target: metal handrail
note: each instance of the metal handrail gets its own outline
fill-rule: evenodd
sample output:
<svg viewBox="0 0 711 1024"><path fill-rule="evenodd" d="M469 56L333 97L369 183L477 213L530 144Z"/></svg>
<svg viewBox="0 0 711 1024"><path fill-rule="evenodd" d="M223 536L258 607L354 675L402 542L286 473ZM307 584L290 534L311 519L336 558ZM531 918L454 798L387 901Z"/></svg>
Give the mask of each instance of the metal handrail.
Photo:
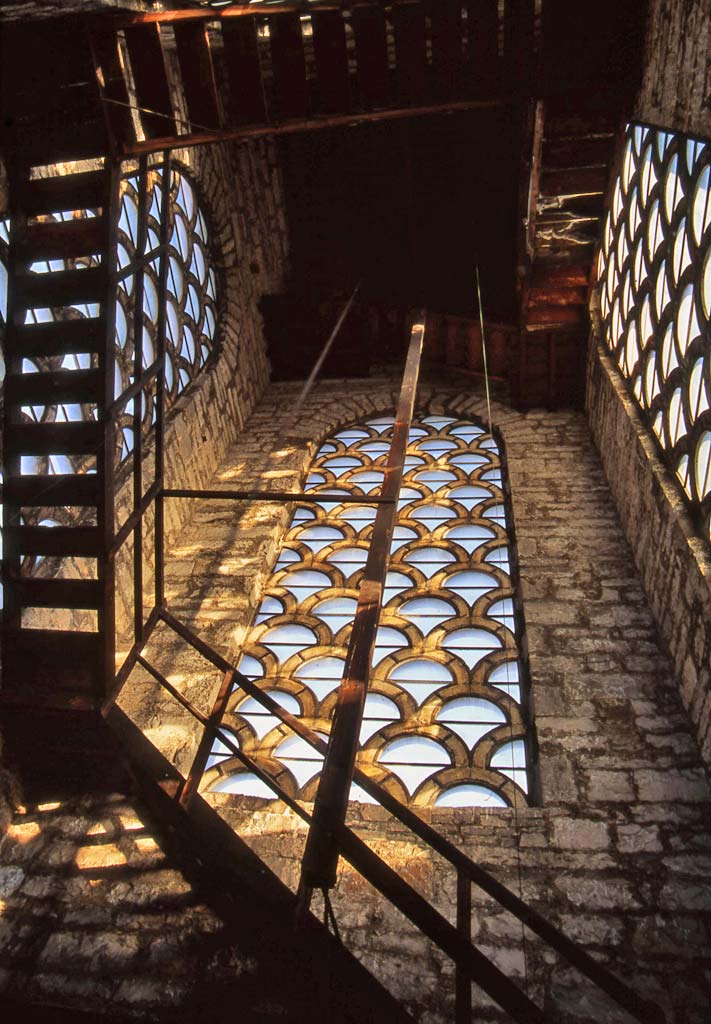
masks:
<svg viewBox="0 0 711 1024"><path fill-rule="evenodd" d="M512 892L379 784L356 766L353 779L363 790L436 852L529 928L641 1024L666 1024L666 1018L659 1005L644 999L519 897ZM223 671L231 671L242 689L321 754L325 756L328 744L299 719L292 715L167 611L163 609L158 613L165 623L216 667ZM250 759L251 769L294 810L302 817L307 813ZM347 826L343 826L334 836L345 856L350 857L343 844L344 838L349 851L352 847ZM230 750L232 745L218 727L207 724ZM167 688L186 706L184 698L168 684ZM235 751L236 756L244 763L248 755ZM523 1017L525 1024L535 1018ZM208 720L198 713L197 718Z"/></svg>

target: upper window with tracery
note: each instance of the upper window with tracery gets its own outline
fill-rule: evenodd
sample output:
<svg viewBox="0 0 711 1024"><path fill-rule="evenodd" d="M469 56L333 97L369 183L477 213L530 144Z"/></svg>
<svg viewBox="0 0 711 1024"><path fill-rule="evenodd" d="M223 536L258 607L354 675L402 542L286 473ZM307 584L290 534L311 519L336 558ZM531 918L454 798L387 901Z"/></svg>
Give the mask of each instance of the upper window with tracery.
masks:
<svg viewBox="0 0 711 1024"><path fill-rule="evenodd" d="M165 387L168 406L172 404L196 376L209 357L214 343L216 324L217 279L210 255L208 231L205 216L199 206L194 187L184 173L173 170L171 184L168 265L166 303L166 342ZM138 175L131 175L123 180L117 247L119 282L116 316L116 337L117 353L115 391L117 397L130 386L133 374L132 299L135 281L135 263L138 256L148 255L148 262L144 270L142 362L145 370L154 362L156 350L156 323L158 310L161 183L159 173L149 171L145 195L140 196ZM124 410L122 430L122 459L133 449L132 426L133 408L130 402ZM137 253L139 206L143 201L148 212L144 253ZM143 417L144 426L150 426L155 416L150 399L144 400Z"/></svg>
<svg viewBox="0 0 711 1024"><path fill-rule="evenodd" d="M212 351L216 332L217 277L210 252L208 227L195 188L185 172L172 169L168 211L168 266L166 296L166 335L165 388L167 405L171 405L204 367ZM161 182L160 172L148 170L146 190L140 195L138 174L129 174L122 180L117 249L118 277L115 338L115 398L122 394L134 381L134 342L133 297L137 259L144 259L144 291L141 321L143 368L147 369L155 360L157 348ZM93 471L94 457L51 455L22 457L23 474L60 474ZM97 406L65 404L23 407L22 416L29 422L68 422L96 418ZM27 323L97 317L99 310L97 305L80 303L59 308L33 308L27 312ZM23 373L55 369L74 370L89 369L96 358L85 352L44 358L42 366L30 359L23 360ZM0 341L7 314L7 254L10 226L8 219L0 219ZM117 436L116 464L124 463L133 449L133 399L122 409ZM53 509L51 515L42 509L26 511L24 521L46 526L63 525L76 521L76 510ZM75 260L36 261L30 268L35 273L99 266L100 258L98 253ZM147 436L155 419L153 389L144 389L141 398L143 431ZM86 209L47 215L48 221L92 218L96 211ZM138 210L142 202L147 213L147 227L142 252L138 253ZM39 556L27 556L24 570L31 571L43 561Z"/></svg>
<svg viewBox="0 0 711 1024"><path fill-rule="evenodd" d="M169 209L169 241L166 314L166 397L170 406L203 368L212 351L216 330L217 279L210 252L210 243L205 215L200 208L195 188L184 172L172 170ZM132 173L122 180L117 252L119 282L116 307L115 392L116 398L130 386L133 378L134 341L132 315L136 259L149 256L145 269L142 323L143 364L145 369L155 361L158 304L161 184L159 172L148 171L146 192L140 196L138 176ZM54 406L50 408L28 407L23 412L31 421L89 419L97 413L94 406ZM99 310L86 302L59 309L31 309L26 322L43 322L59 319L96 316ZM7 270L6 265L9 222L0 220L0 329L5 324L7 298ZM38 273L100 265L98 254L73 261L60 260L36 262L30 269ZM132 449L132 403L128 403L122 416L119 458L123 461ZM87 369L92 364L89 354L74 354L56 358L57 369ZM145 203L148 214L144 252L137 253L138 204ZM94 216L94 210L81 210L48 215L47 220L64 220ZM149 395L144 395L143 422L147 430L156 417ZM56 466L49 465L43 470L50 473L78 471ZM39 369L28 360L23 373ZM31 472L44 471L36 466Z"/></svg>
<svg viewBox="0 0 711 1024"><path fill-rule="evenodd" d="M606 342L628 382L646 423L657 440L664 459L681 486L691 512L704 536L709 538L711 526L711 367L710 363L711 279L711 144L703 140L638 125L628 125L621 172L615 184L598 263L599 296Z"/></svg>
<svg viewBox="0 0 711 1024"><path fill-rule="evenodd" d="M479 424L443 416L428 416L412 425L370 682L360 740L358 765L402 800L419 805L507 807L528 799L530 766L526 674L520 644L522 622L511 562L511 525L499 446ZM394 420L381 416L339 431L321 445L306 483L306 490L363 496L363 504L328 501L298 506L249 634L239 666L289 712L305 718L312 729L326 737L337 698L375 511L366 498L381 487ZM295 796L308 800L316 794L321 756L237 688L222 722L245 752ZM273 793L218 741L208 763L207 785L215 791L270 797ZM352 799L371 799L354 785Z"/></svg>

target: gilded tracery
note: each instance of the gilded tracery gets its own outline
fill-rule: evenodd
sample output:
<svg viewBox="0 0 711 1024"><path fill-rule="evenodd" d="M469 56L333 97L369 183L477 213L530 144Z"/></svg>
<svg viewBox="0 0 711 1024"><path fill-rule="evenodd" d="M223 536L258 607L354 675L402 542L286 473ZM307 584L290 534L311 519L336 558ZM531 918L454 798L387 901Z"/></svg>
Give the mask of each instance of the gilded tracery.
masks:
<svg viewBox="0 0 711 1024"><path fill-rule="evenodd" d="M359 765L403 800L423 806L509 806L529 793L525 685L519 642L521 621L511 574L501 454L497 443L478 425L444 416L428 416L412 425L369 691L360 738ZM375 510L366 500L381 484L394 419L382 416L339 431L321 445L306 483L307 491L363 495L364 504L326 502L298 506L243 651L239 670L260 683L287 711L305 718L313 730L327 737L342 672ZM234 691L223 722L244 750L295 796L313 800L319 779L320 756L242 691ZM217 743L208 762L207 786L216 791L271 797L270 790ZM368 799L356 786L352 798Z"/></svg>

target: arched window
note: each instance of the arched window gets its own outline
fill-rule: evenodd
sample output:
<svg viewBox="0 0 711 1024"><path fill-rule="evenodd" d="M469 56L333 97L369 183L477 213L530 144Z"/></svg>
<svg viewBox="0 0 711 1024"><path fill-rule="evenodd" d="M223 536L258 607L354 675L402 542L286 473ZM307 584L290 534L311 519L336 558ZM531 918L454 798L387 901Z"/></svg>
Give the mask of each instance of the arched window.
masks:
<svg viewBox="0 0 711 1024"><path fill-rule="evenodd" d="M507 807L529 794L526 673L520 643L522 623L510 553L512 539L500 448L480 424L444 416L427 416L412 425L369 688L360 738L358 765L406 802L422 805ZM340 430L322 444L306 481L307 490L363 496L363 504L328 501L298 506L249 633L239 668L292 714L303 716L317 733L327 736L343 668L375 511L366 498L380 489L394 418L380 417ZM310 800L317 789L321 757L242 691L234 691L223 722L245 751L295 795ZM208 784L214 791L270 796L272 792L217 743L208 762ZM369 799L357 786L351 797Z"/></svg>
<svg viewBox="0 0 711 1024"><path fill-rule="evenodd" d="M166 325L166 392L168 405L172 404L204 366L213 348L216 328L217 279L212 259L206 218L200 207L195 187L186 172L173 169L171 178ZM145 195L139 195L138 175L130 174L121 181L121 200L118 227L117 259L119 279L116 312L116 370L115 393L117 397L130 386L133 373L132 305L131 300L134 284L133 265L138 255L136 249L139 202L145 203L148 213L146 254L156 253L145 269L143 315L143 362L146 367L152 363L156 349L156 319L158 304L158 276L161 188L159 172L148 171ZM64 419L88 419L94 414L91 406L50 408L27 407L23 412L29 420ZM7 249L10 225L8 219L0 221L0 330L4 327L7 301ZM89 304L78 304L61 310L35 309L27 313L28 322L48 321L60 318L92 317L97 313ZM46 369L84 369L90 366L90 355L75 354L57 358ZM132 407L130 402L123 415L120 459L124 460L132 449ZM70 269L67 260L37 261L30 269L38 273ZM48 214L46 220L67 220L96 216L92 209ZM99 265L98 254L72 261L71 270ZM153 421L154 413L149 401L144 401L144 422L148 428ZM60 468L48 465L38 471L63 472ZM28 360L24 373L40 369Z"/></svg>
<svg viewBox="0 0 711 1024"><path fill-rule="evenodd" d="M195 188L185 173L173 169L171 184L166 319L166 398L169 407L197 375L208 359L213 347L216 325L217 279L210 254L209 238L205 216L200 208ZM143 363L147 368L156 356L156 317L158 308L161 187L159 174L149 171L145 196L140 197L138 175L130 175L122 181L117 251L119 282L116 316L116 343L117 365L115 392L117 397L129 387L133 375L132 346L130 329L133 285L132 266L136 258L138 214L139 203L144 202L148 211L146 254L156 253L145 268L143 311ZM132 449L132 403L128 404L123 414L121 459L125 459ZM150 402L146 400L143 411L144 426L149 427L155 417Z"/></svg>
<svg viewBox="0 0 711 1024"><path fill-rule="evenodd" d="M217 278L212 259L207 224L194 186L186 172L172 169L169 208L169 241L166 318L166 402L171 405L203 368L212 350L216 331ZM146 191L140 196L138 175L129 173L122 181L117 250L118 284L115 341L115 397L123 393L133 381L132 295L135 269L139 204L144 202L147 213L147 236L144 254L150 258L144 272L144 296L142 318L144 368L149 366L155 359L158 287L161 186L160 173L148 170ZM22 456L22 473L35 474L82 473L93 466L93 458L75 456ZM24 419L34 422L86 420L96 416L96 406L62 404L55 406L24 406ZM93 357L87 353L80 353L23 362L23 373L59 369L78 370L91 368ZM33 309L27 312L27 322L46 322L59 319L93 318L99 309L85 303L59 309ZM0 341L7 313L7 252L10 222L0 219ZM125 461L133 448L133 400L125 404L117 433L117 465ZM98 253L75 260L36 261L30 269L38 274L100 265ZM75 521L76 512L56 510L52 513L65 519L48 518L42 509L27 511L25 521L40 525L62 525ZM42 220L53 221L92 218L97 214L92 209L47 214ZM147 434L156 418L149 389L141 397L144 428ZM27 556L25 570L33 570L43 559Z"/></svg>
<svg viewBox="0 0 711 1024"><path fill-rule="evenodd" d="M638 125L628 125L621 172L615 184L598 263L598 289L606 340L666 463L681 486L687 505L706 539L711 535L711 370L710 358L711 288L711 144L703 140Z"/></svg>

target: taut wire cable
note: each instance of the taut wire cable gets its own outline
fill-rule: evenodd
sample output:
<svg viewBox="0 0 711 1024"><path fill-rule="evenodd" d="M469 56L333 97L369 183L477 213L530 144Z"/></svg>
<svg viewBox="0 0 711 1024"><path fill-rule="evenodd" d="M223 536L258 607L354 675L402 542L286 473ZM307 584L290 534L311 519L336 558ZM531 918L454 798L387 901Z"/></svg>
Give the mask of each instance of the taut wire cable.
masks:
<svg viewBox="0 0 711 1024"><path fill-rule="evenodd" d="M489 437L493 440L490 393L484 322L479 269L477 260L475 264L475 271L479 317L482 342L485 389L489 430ZM516 849L518 892L519 898L523 900L522 885L522 873L520 843L521 839L521 832L518 811L518 795L516 791L517 785L514 778L514 800L513 804L516 839ZM529 993L529 985L527 944L524 925L521 921L521 939L523 958L525 989L527 996ZM509 715L509 731L512 753L514 749L513 719ZM512 759L515 768L515 755Z"/></svg>

